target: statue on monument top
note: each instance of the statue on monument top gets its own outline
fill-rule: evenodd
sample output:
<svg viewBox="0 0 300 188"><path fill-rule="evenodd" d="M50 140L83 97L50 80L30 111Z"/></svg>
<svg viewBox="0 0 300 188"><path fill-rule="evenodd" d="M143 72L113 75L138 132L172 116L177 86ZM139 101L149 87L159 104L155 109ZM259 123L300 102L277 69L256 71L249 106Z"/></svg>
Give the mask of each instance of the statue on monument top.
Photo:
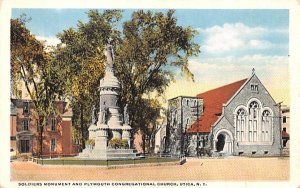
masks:
<svg viewBox="0 0 300 188"><path fill-rule="evenodd" d="M112 67L113 63L114 56L113 52L113 48L111 43L112 39L109 39L105 49L105 54L107 58L107 65L110 67Z"/></svg>

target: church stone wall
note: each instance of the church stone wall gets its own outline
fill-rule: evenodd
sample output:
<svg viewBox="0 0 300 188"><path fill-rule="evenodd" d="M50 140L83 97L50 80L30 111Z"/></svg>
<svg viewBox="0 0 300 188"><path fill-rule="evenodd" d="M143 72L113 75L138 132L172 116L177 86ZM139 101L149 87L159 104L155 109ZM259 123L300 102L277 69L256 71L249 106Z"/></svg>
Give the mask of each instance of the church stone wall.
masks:
<svg viewBox="0 0 300 188"><path fill-rule="evenodd" d="M224 115L228 119L230 124L234 127L234 112L237 107L241 105L247 107L248 101L254 98L258 99L262 103L262 108L266 107L270 108L273 112L273 132L272 130L273 137L273 141L272 145L262 145L253 143L253 145L242 145L236 142L236 135L233 147L234 155L279 155L280 153L281 140L280 135L280 119L279 110L278 106L274 106L277 105L264 87L255 75L252 78L244 87L233 99L225 108ZM251 84L258 84L258 92L251 91ZM232 131L235 133L235 130Z"/></svg>
<svg viewBox="0 0 300 188"><path fill-rule="evenodd" d="M224 129L229 130L234 136L235 129L232 124L229 123L228 119L224 116L222 116L218 123L212 128L213 134L213 135L217 135L216 134L219 130Z"/></svg>
<svg viewBox="0 0 300 188"><path fill-rule="evenodd" d="M189 146L188 136L186 130L191 127L191 126L197 119L197 118L201 116L203 112L203 100L195 97L187 97L181 96L168 100L168 112L169 110L168 120L170 137L169 144L168 148L170 153L175 156L179 156L180 154L184 154Z"/></svg>
<svg viewBox="0 0 300 188"><path fill-rule="evenodd" d="M228 101L228 104L224 104L222 114L219 119L212 128L212 133L208 135L202 135L205 133L186 134L186 129L190 127L195 120L203 114L203 102L205 105L205 100L194 98L196 97L185 97L181 96L169 100L169 113L168 117L169 137L168 151L173 155L179 155L187 152L189 156L195 156L197 147L207 147L207 143L214 152L218 151L232 155L263 156L269 156L280 155L281 145L281 134L280 113L279 108L266 89L254 73L252 76L244 85L233 98ZM243 140L238 140L236 133L236 125L235 125L237 109L241 107L244 109L247 117L244 117L245 127L243 134L244 136ZM262 134L262 121L263 119L262 112L266 109L271 112L269 116L263 116L268 117L268 121L271 121L271 128L264 128L264 134ZM253 120L257 122L257 128L249 134L249 119L254 118L254 113L258 115ZM248 115L250 110L249 105L252 100L256 100L259 107L251 109L252 115ZM194 100L198 101L196 109L193 103ZM225 143L223 149L221 149L223 141ZM195 118L195 108L197 112L197 114ZM221 133L223 136L217 138Z"/></svg>

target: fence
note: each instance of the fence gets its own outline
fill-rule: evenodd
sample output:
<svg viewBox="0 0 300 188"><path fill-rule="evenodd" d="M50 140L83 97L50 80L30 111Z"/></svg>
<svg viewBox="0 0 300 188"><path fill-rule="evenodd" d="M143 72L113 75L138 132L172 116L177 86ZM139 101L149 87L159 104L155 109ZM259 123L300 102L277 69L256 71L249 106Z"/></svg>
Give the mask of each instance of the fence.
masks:
<svg viewBox="0 0 300 188"><path fill-rule="evenodd" d="M186 156L184 155L180 155L179 160L179 164L182 165L185 163L186 163Z"/></svg>
<svg viewBox="0 0 300 188"><path fill-rule="evenodd" d="M151 164L156 164L172 162L176 162L180 164L181 159L175 158L155 158L135 159L136 158L130 159L114 159L102 160L82 159L78 158L70 159L63 159L65 158L59 159L61 158L55 159L43 159L33 158L32 161L38 164L43 165L82 165L86 166L87 165L108 166L126 165L130 165Z"/></svg>

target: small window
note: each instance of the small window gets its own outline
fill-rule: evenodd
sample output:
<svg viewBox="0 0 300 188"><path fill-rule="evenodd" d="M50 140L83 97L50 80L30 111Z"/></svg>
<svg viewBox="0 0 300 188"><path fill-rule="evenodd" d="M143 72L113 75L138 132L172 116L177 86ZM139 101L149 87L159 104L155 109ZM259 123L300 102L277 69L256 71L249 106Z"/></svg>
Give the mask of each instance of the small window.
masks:
<svg viewBox="0 0 300 188"><path fill-rule="evenodd" d="M285 116L283 116L283 123L286 123L287 121L287 117Z"/></svg>
<svg viewBox="0 0 300 188"><path fill-rule="evenodd" d="M186 103L186 105L189 106L189 100L187 98Z"/></svg>
<svg viewBox="0 0 300 188"><path fill-rule="evenodd" d="M24 119L23 122L23 131L28 131L29 129L29 124L28 119Z"/></svg>
<svg viewBox="0 0 300 188"><path fill-rule="evenodd" d="M238 154L239 156L243 155L244 152L239 152Z"/></svg>
<svg viewBox="0 0 300 188"><path fill-rule="evenodd" d="M57 151L56 150L56 139L51 139L51 152Z"/></svg>
<svg viewBox="0 0 300 188"><path fill-rule="evenodd" d="M268 151L264 151L264 154L268 154Z"/></svg>
<svg viewBox="0 0 300 188"><path fill-rule="evenodd" d="M54 118L52 118L51 123L51 131L56 131L56 119Z"/></svg>
<svg viewBox="0 0 300 188"><path fill-rule="evenodd" d="M20 140L20 152L23 153L29 153L30 149L30 141L28 140Z"/></svg>
<svg viewBox="0 0 300 188"><path fill-rule="evenodd" d="M38 126L37 130L43 132L44 132L44 130L43 126Z"/></svg>
<svg viewBox="0 0 300 188"><path fill-rule="evenodd" d="M16 140L16 136L10 136L10 140Z"/></svg>
<svg viewBox="0 0 300 188"><path fill-rule="evenodd" d="M252 155L256 154L256 151L252 151Z"/></svg>
<svg viewBox="0 0 300 188"><path fill-rule="evenodd" d="M252 84L250 85L251 91L256 92L258 92L258 84Z"/></svg>
<svg viewBox="0 0 300 188"><path fill-rule="evenodd" d="M28 102L24 102L23 105L23 112L24 114L28 114L29 112L29 103Z"/></svg>

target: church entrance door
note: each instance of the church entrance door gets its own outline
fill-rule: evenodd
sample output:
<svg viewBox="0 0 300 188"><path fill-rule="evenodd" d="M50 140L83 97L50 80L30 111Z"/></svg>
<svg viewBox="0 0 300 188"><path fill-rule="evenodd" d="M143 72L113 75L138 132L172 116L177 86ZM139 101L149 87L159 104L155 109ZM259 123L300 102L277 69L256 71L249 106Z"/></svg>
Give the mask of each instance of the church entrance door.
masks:
<svg viewBox="0 0 300 188"><path fill-rule="evenodd" d="M213 147L214 151L219 152L227 153L228 154L232 154L233 152L233 138L232 134L229 130L225 129L220 129L222 130L217 131L214 138L213 143Z"/></svg>
<svg viewBox="0 0 300 188"><path fill-rule="evenodd" d="M225 136L222 134L220 134L217 138L218 140L216 146L218 148L216 148L218 152L223 151L223 150L225 143Z"/></svg>

